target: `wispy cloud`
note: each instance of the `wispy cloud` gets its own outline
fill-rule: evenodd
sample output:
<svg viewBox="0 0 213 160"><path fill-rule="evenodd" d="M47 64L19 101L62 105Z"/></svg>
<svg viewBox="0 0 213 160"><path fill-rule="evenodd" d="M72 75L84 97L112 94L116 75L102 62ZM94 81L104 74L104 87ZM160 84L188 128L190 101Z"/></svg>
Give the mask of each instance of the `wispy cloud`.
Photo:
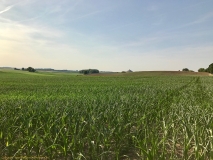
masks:
<svg viewBox="0 0 213 160"><path fill-rule="evenodd" d="M37 16L30 18L18 21L16 22L22 22L35 20L40 18L48 14L50 12L48 11L47 11L43 13L38 16Z"/></svg>
<svg viewBox="0 0 213 160"><path fill-rule="evenodd" d="M209 19L213 18L213 12L210 12L208 13L196 20L187 24L187 26L197 24L202 23L208 20Z"/></svg>
<svg viewBox="0 0 213 160"><path fill-rule="evenodd" d="M113 28L108 31L111 31L116 30L130 26L137 24L139 21L135 21L137 22L134 22L126 24L116 27Z"/></svg>
<svg viewBox="0 0 213 160"><path fill-rule="evenodd" d="M187 66L191 69L196 69L196 67L205 67L206 63L210 63L213 49L211 46L213 32L211 28L213 16L213 12L211 8L212 4L211 0L206 0L205 3L198 0L194 3L186 2L182 3L177 2L176 6L172 3L168 2L154 3L143 1L137 1L133 2L127 1L123 3L112 1L95 1L95 3L90 3L84 0L40 1L42 0L15 0L11 1L5 0L0 0L0 61L1 65L13 65L17 67L21 66L31 65L35 67L48 67L72 69L92 68L96 67L102 70L116 70L118 71L130 69L135 70L153 70L160 69L164 70L168 69L177 70ZM183 8L184 6L188 7L192 4L191 8ZM197 2L199 4L193 5Z"/></svg>
<svg viewBox="0 0 213 160"><path fill-rule="evenodd" d="M180 26L174 29L179 29L187 27L194 25L203 23L212 18L213 18L213 12L210 12L206 14L201 17L200 17L197 19L193 21L186 24Z"/></svg>
<svg viewBox="0 0 213 160"><path fill-rule="evenodd" d="M26 0L21 0L17 2L12 4L12 5L7 6L4 10L0 11L0 14L4 13L10 10L15 6L24 2ZM2 1L2 4L4 4L9 1Z"/></svg>
<svg viewBox="0 0 213 160"><path fill-rule="evenodd" d="M141 38L140 40L131 42L128 43L123 45L122 47L131 47L144 46L156 43L157 42L162 41L162 37L158 36L152 36L154 37L149 37Z"/></svg>
<svg viewBox="0 0 213 160"><path fill-rule="evenodd" d="M91 16L97 14L101 12L103 12L103 10L99 10L97 11L96 11L89 13L86 14L73 19L71 21L79 20L80 19Z"/></svg>
<svg viewBox="0 0 213 160"><path fill-rule="evenodd" d="M75 9L76 7L77 6L78 6L81 1L77 0L72 6L65 10L66 9L62 9L63 13L59 16L61 17L65 15L69 12Z"/></svg>
<svg viewBox="0 0 213 160"><path fill-rule="evenodd" d="M0 14L1 14L8 11L14 7L14 5L11 5L7 7L3 10L1 12L0 10Z"/></svg>

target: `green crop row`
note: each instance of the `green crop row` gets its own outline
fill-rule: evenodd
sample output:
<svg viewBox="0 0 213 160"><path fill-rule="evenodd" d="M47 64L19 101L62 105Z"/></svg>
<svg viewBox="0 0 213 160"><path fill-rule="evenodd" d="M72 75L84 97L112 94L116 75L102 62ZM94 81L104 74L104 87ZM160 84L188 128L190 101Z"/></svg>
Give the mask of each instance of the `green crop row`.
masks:
<svg viewBox="0 0 213 160"><path fill-rule="evenodd" d="M17 75L1 75L0 80L0 157L47 157L50 159L85 159L94 160L98 159L102 160L139 159L213 159L213 137L212 133L213 125L213 77L149 76L90 77L88 76L66 76L62 75L54 76L45 76Z"/></svg>

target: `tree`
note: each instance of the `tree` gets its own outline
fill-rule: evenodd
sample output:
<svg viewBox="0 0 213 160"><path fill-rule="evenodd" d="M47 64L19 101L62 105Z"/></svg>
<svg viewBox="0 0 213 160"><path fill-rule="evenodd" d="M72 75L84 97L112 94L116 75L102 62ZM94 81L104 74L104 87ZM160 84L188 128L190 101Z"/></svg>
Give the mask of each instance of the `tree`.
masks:
<svg viewBox="0 0 213 160"><path fill-rule="evenodd" d="M90 74L95 73L99 73L99 70L95 69L89 69L89 72Z"/></svg>
<svg viewBox="0 0 213 160"><path fill-rule="evenodd" d="M207 73L208 72L212 74L213 74L213 62L212 65L211 63L207 69Z"/></svg>
<svg viewBox="0 0 213 160"><path fill-rule="evenodd" d="M206 72L205 69L206 68L202 68L198 69L198 72Z"/></svg>
<svg viewBox="0 0 213 160"><path fill-rule="evenodd" d="M28 66L27 71L31 72L35 72L37 70L33 69L35 68L29 67Z"/></svg>
<svg viewBox="0 0 213 160"><path fill-rule="evenodd" d="M205 72L209 72L209 69L207 68L206 67Z"/></svg>
<svg viewBox="0 0 213 160"><path fill-rule="evenodd" d="M79 73L86 74L100 73L99 72L99 70L95 69L88 69L84 70L80 70Z"/></svg>
<svg viewBox="0 0 213 160"><path fill-rule="evenodd" d="M89 72L86 70L83 71L84 74L88 74Z"/></svg>
<svg viewBox="0 0 213 160"><path fill-rule="evenodd" d="M189 71L189 69L187 68L183 68L182 71Z"/></svg>

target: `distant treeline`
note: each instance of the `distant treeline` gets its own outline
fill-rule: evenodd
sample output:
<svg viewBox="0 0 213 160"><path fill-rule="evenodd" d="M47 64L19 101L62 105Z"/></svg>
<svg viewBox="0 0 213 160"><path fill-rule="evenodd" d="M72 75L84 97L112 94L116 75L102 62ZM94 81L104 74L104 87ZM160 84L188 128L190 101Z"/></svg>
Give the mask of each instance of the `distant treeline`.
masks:
<svg viewBox="0 0 213 160"><path fill-rule="evenodd" d="M21 68L23 69L14 68L14 70L20 70L24 71L35 72L36 71L33 67L30 67L26 68Z"/></svg>
<svg viewBox="0 0 213 160"><path fill-rule="evenodd" d="M211 64L210 64L208 68L200 68L199 67L198 72L207 72L213 74L213 63ZM191 70L190 70L187 68L183 68L182 71L186 71L195 72Z"/></svg>
<svg viewBox="0 0 213 160"><path fill-rule="evenodd" d="M36 70L41 71L54 71L54 69L48 68L36 68Z"/></svg>
<svg viewBox="0 0 213 160"><path fill-rule="evenodd" d="M210 64L208 68L204 69L206 68L201 68L197 71L200 72L207 72L213 74L213 63L211 64Z"/></svg>
<svg viewBox="0 0 213 160"><path fill-rule="evenodd" d="M86 74L100 73L99 72L99 70L97 69L83 69L85 70L80 70L79 73Z"/></svg>
<svg viewBox="0 0 213 160"><path fill-rule="evenodd" d="M67 69L61 70L57 70L50 68L36 68L37 71L48 71L61 72L69 72L78 73L78 70L65 70Z"/></svg>

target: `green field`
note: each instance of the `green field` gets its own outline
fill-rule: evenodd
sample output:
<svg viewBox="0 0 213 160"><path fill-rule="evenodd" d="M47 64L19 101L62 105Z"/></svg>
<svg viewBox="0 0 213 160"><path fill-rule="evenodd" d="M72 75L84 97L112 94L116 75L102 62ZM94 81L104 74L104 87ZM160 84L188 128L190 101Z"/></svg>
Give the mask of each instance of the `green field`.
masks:
<svg viewBox="0 0 213 160"><path fill-rule="evenodd" d="M44 72L32 73L21 71L0 70L0 157L47 157L50 159L66 159L109 160L146 159L150 160L185 159L213 159L213 77L208 76L180 74L180 72L176 74L161 72L143 72L131 73L88 76L80 76L75 74L57 73L46 73Z"/></svg>

